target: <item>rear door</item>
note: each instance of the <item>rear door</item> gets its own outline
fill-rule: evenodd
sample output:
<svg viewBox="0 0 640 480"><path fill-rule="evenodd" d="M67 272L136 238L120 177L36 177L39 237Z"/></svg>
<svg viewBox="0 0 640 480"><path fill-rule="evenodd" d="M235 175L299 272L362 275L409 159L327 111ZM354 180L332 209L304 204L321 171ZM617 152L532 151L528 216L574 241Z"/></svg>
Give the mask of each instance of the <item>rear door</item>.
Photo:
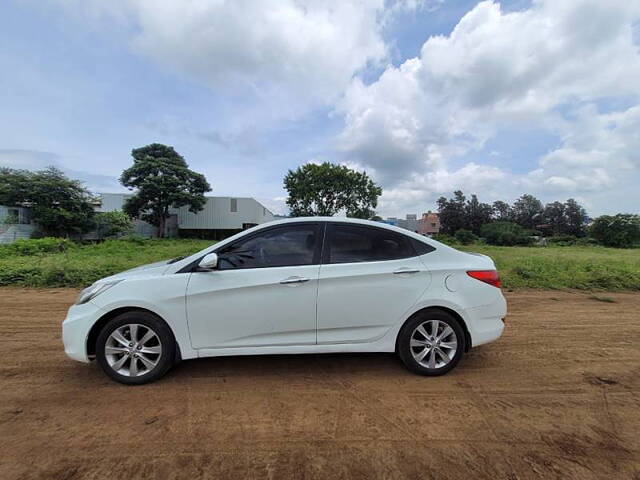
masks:
<svg viewBox="0 0 640 480"><path fill-rule="evenodd" d="M188 322L193 348L252 347L286 345L307 345L316 343L316 302L323 227L320 223L302 222L268 228L246 236L217 252L219 259L219 268L212 271L191 273L187 290L187 304Z"/></svg>
<svg viewBox="0 0 640 480"><path fill-rule="evenodd" d="M413 246L414 239L384 228L336 222L328 224L324 242L323 261L319 278L317 317L318 327L317 344L365 342L375 341L387 332L389 328L398 322L409 308L416 302L429 285L430 275Z"/></svg>

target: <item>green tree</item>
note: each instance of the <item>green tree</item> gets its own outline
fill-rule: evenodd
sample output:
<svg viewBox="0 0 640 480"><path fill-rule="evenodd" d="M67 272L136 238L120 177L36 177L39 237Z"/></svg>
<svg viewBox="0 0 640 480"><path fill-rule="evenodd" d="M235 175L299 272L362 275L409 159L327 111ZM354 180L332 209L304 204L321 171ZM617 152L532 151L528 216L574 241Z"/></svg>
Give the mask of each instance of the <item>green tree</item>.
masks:
<svg viewBox="0 0 640 480"><path fill-rule="evenodd" d="M563 235L567 234L567 220L565 203L556 201L546 205L543 214L543 222L549 225L550 232L553 235Z"/></svg>
<svg viewBox="0 0 640 480"><path fill-rule="evenodd" d="M492 221L493 207L486 203L479 202L476 195L472 193L470 201L469 199L465 206L465 219L466 227L476 235L480 233L480 230L483 225Z"/></svg>
<svg viewBox="0 0 640 480"><path fill-rule="evenodd" d="M587 217L586 210L575 200L570 198L565 203L566 229L565 233L569 235L574 235L578 237L585 236L586 232Z"/></svg>
<svg viewBox="0 0 640 480"><path fill-rule="evenodd" d="M544 211L542 203L538 199L533 196L528 194L524 194L514 203L512 208L513 212L513 220L518 224L525 228L534 229L537 224L541 223L544 219L543 215Z"/></svg>
<svg viewBox="0 0 640 480"><path fill-rule="evenodd" d="M0 168L0 204L12 206L30 206L32 219L46 236L66 236L88 232L93 226L94 209L92 203L94 199L80 181L69 179L60 170L50 167L44 170L33 172L26 170L18 170L6 168Z"/></svg>
<svg viewBox="0 0 640 480"><path fill-rule="evenodd" d="M110 211L95 214L95 225L98 237L101 238L121 235L129 233L132 231L133 225L131 218L124 211Z"/></svg>
<svg viewBox="0 0 640 480"><path fill-rule="evenodd" d="M493 202L493 218L498 221L512 221L513 217L512 207L507 203L503 201L498 200L498 201Z"/></svg>
<svg viewBox="0 0 640 480"><path fill-rule="evenodd" d="M286 202L290 210L291 216L331 216L344 209L349 217L369 219L374 217L378 198L382 193L382 189L372 181L365 172L359 172L344 166L325 162L321 164L306 164L299 167L295 170L289 170L284 178L284 187L289 195Z"/></svg>
<svg viewBox="0 0 640 480"><path fill-rule="evenodd" d="M449 235L454 235L456 231L467 227L466 208L466 198L462 191L454 191L454 198L448 200L444 197L440 197L437 201L442 233Z"/></svg>
<svg viewBox="0 0 640 480"><path fill-rule="evenodd" d="M603 245L612 247L625 248L631 247L640 242L640 216L631 214L619 214L612 216L606 215L596 218L590 228L590 235Z"/></svg>
<svg viewBox="0 0 640 480"><path fill-rule="evenodd" d="M123 171L119 181L131 190L136 189L136 193L125 202L123 210L132 217L139 218L157 227L159 237L164 236L166 221L169 215L169 208L178 208L184 206L189 206L189 210L194 213L202 210L206 202L204 194L212 189L203 175L189 169L185 159L170 146L155 143L132 150L133 166Z"/></svg>

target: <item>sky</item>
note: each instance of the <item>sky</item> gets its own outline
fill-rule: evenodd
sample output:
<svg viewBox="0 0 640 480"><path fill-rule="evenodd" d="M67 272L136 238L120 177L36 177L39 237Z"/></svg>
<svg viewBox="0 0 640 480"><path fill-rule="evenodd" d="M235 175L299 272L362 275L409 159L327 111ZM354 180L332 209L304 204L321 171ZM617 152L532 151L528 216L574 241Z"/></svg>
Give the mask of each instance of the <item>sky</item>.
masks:
<svg viewBox="0 0 640 480"><path fill-rule="evenodd" d="M546 202L576 198L593 215L640 211L640 3L627 0L528 0L475 2L463 0L199 0L4 0L0 5L0 166L40 169L53 164L97 193L125 191L116 179L132 162L130 150L155 142L173 146L193 169L206 175L215 195L256 197L276 213L287 214L282 180L287 171L307 163L329 161L366 171L384 190L376 211L384 217L435 210L437 198L459 189L489 203L498 199L510 202L527 192Z"/></svg>

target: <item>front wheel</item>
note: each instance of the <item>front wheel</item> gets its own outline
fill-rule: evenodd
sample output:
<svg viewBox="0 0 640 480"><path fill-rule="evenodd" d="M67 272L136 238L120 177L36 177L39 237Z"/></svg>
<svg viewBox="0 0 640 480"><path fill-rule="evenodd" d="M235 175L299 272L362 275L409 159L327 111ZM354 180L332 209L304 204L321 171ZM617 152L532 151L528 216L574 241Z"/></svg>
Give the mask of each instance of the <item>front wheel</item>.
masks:
<svg viewBox="0 0 640 480"><path fill-rule="evenodd" d="M458 363L463 354L465 347L465 338L463 329L458 320L448 313L438 310L426 310L415 315L403 326L398 337L398 354L408 369L420 375L433 376L442 375L453 369Z"/></svg>
<svg viewBox="0 0 640 480"><path fill-rule="evenodd" d="M148 383L157 379L164 375L172 365L175 354L175 341L169 327L161 320L151 313L135 311L121 314L108 322L99 334L96 345L96 354L98 363L107 375L118 382L131 385Z"/></svg>

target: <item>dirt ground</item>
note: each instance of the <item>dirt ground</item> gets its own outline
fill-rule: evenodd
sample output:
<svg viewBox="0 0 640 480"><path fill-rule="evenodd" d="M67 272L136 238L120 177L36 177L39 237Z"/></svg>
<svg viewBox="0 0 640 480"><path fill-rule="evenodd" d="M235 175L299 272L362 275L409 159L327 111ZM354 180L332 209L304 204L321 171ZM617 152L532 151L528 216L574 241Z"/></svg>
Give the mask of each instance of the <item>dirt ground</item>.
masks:
<svg viewBox="0 0 640 480"><path fill-rule="evenodd" d="M584 293L522 291L507 294L510 312L504 336L495 343L472 350L451 374L433 379L410 375L392 354L368 354L218 358L183 362L158 383L139 387L125 387L108 380L95 364L85 365L66 359L61 345L60 324L76 290L25 290L0 288L0 479L243 478L390 478L432 479L503 478L640 478L640 294L606 294L613 302L599 301Z"/></svg>

